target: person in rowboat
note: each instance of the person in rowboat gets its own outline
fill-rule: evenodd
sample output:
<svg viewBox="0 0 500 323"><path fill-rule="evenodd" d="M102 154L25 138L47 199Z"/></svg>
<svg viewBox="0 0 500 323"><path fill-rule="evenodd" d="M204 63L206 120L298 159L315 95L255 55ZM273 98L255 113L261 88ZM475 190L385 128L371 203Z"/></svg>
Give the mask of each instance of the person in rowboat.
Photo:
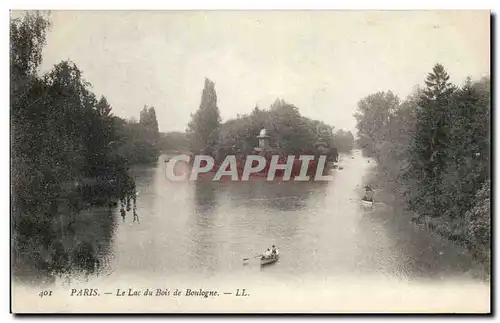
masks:
<svg viewBox="0 0 500 323"><path fill-rule="evenodd" d="M368 201L373 202L373 198L374 192L372 188L368 185L366 185L365 188L365 196L363 198L364 201Z"/></svg>
<svg viewBox="0 0 500 323"><path fill-rule="evenodd" d="M277 250L274 244L272 247L272 255L275 256L277 255Z"/></svg>
<svg viewBox="0 0 500 323"><path fill-rule="evenodd" d="M266 259L267 258L271 256L271 249L270 251L269 247L263 255Z"/></svg>

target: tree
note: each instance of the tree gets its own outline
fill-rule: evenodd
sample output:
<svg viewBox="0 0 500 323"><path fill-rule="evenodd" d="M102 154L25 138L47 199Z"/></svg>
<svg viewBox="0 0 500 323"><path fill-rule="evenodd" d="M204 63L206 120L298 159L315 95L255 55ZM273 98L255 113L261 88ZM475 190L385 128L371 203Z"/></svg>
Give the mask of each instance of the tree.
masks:
<svg viewBox="0 0 500 323"><path fill-rule="evenodd" d="M33 166L33 162L31 150L33 147L32 143L36 138L36 130L42 127L42 121L38 117L42 113L35 103L43 100L43 94L45 90L45 86L41 80L37 78L38 68L42 61L42 50L46 40L46 34L50 26L50 21L38 12L26 14L23 19L11 19L10 24L10 109L11 113L12 173L12 179L16 184L13 199L18 201L19 195L30 190L30 180L28 175ZM35 176L37 172L32 172Z"/></svg>
<svg viewBox="0 0 500 323"><path fill-rule="evenodd" d="M324 153L326 149L331 154L334 148L333 127L317 120L313 120L300 115L298 108L282 99L278 99L267 109L262 109L255 107L250 115L241 115L235 119L231 119L222 124L220 135L220 148L225 151L234 153L238 152L246 154L252 153L254 148L258 146L258 141L257 136L264 127L270 137L270 148L275 151L285 154L316 153ZM336 156L333 152L332 156Z"/></svg>
<svg viewBox="0 0 500 323"><path fill-rule="evenodd" d="M149 111L150 118L148 126L150 127L155 136L158 136L159 132L159 127L156 115L155 108L150 106Z"/></svg>
<svg viewBox="0 0 500 323"><path fill-rule="evenodd" d="M474 200L474 204L472 208L466 212L465 216L466 230L465 228L467 242L473 251L480 259L489 263L491 258L490 252L491 236L491 220L490 197L490 180L486 180L483 184L481 188L477 193Z"/></svg>
<svg viewBox="0 0 500 323"><path fill-rule="evenodd" d="M133 194L134 184L128 175L125 163L114 154L114 148L109 145L116 136L115 125L110 106L104 97L98 101L90 89L90 84L83 77L82 73L74 63L67 61L55 65L51 71L44 75L39 75L38 67L41 62L42 52L49 21L39 13L27 13L24 18L11 20L11 42L10 46L11 62L11 81L12 169L12 197L13 249L15 253L15 263L31 264L40 272L60 272L76 266L86 270L94 270L87 262L72 264L73 259L80 259L82 255L73 253L74 239L71 227L77 215L86 205L107 204L113 199L125 198ZM87 244L86 252L96 253L97 244ZM114 219L110 213L110 222Z"/></svg>
<svg viewBox="0 0 500 323"><path fill-rule="evenodd" d="M129 164L144 164L156 162L160 153L160 134L158 130L158 124L154 107L150 107L144 106L140 113L139 122L134 116L127 121L122 119L116 120L116 124L119 130L120 135L118 139L119 155L128 161Z"/></svg>
<svg viewBox="0 0 500 323"><path fill-rule="evenodd" d="M409 175L419 187L410 201L410 207L423 215L437 216L444 208L439 198L442 194L439 184L441 180L446 161L445 151L449 141L449 115L448 111L451 97L456 88L449 81L449 76L442 65L436 63L431 74L430 72L425 81L426 87L421 94L416 115L416 130L411 142L412 150Z"/></svg>
<svg viewBox="0 0 500 323"><path fill-rule="evenodd" d="M378 171L382 173L382 177L400 197L405 196L409 208L417 213L417 219L424 222L429 228L445 237L463 244L482 260L489 261L490 221L489 199L490 131L490 79L486 77L477 82L468 79L462 87L458 88L449 82L449 76L441 65L437 64L427 77L425 90L419 89L400 104L394 104L396 100L384 100L384 96L379 93L369 96L360 102L356 118L364 146L378 161Z"/></svg>
<svg viewBox="0 0 500 323"><path fill-rule="evenodd" d="M489 177L490 158L489 153L490 142L489 138L490 102L489 87L484 87L480 82L473 83L469 78L463 87L457 90L450 101L450 107L448 111L448 118L450 122L448 133L448 142L443 153L446 157L446 165L443 170L443 179L441 183L441 191L444 192L443 197L445 204L444 215L451 217L461 216L465 210L469 210L472 206L475 194ZM448 183L455 183L449 186Z"/></svg>
<svg viewBox="0 0 500 323"><path fill-rule="evenodd" d="M442 152L447 143L448 128L449 122L448 106L452 94L455 88L449 81L449 76L442 65L436 64L433 69L433 72L428 75L425 82L427 86L423 91L421 95L419 104L420 108L417 114L417 125L419 133L416 134L415 141L415 148L419 150L421 161L423 162L425 171L428 176L438 176L444 165L444 156Z"/></svg>
<svg viewBox="0 0 500 323"><path fill-rule="evenodd" d="M189 142L187 137L185 133L181 132L168 132L166 133L161 133L160 136L160 144L162 149L167 151L174 150L185 150L189 148Z"/></svg>
<svg viewBox="0 0 500 323"><path fill-rule="evenodd" d="M46 43L46 34L50 26L50 21L38 11L26 13L23 19L18 18L11 20L10 29L10 60L11 76L14 81L19 81L20 78L25 78L29 76L33 76L37 73L38 68L42 61L42 51L43 47ZM16 89L15 85L11 88Z"/></svg>
<svg viewBox="0 0 500 323"><path fill-rule="evenodd" d="M354 141L354 137L352 133L349 131L345 131L341 129L339 129L334 135L334 139L333 139L337 148L339 152L345 153L350 152L353 148Z"/></svg>
<svg viewBox="0 0 500 323"><path fill-rule="evenodd" d="M156 116L155 108L151 106L151 107L144 106L143 110L141 111L140 116L139 123L142 124L152 137L153 138L159 137L158 136L159 132L159 128L158 123Z"/></svg>
<svg viewBox="0 0 500 323"><path fill-rule="evenodd" d="M316 133L316 125L311 122L312 121L301 116L297 107L284 101L283 99L278 99L269 107L269 118L265 128L272 134L271 143L274 144L276 148L285 152L293 152L297 153L301 151L314 149Z"/></svg>
<svg viewBox="0 0 500 323"><path fill-rule="evenodd" d="M395 112L399 107L400 103L400 99L390 91L386 92L380 92L370 95L358 102L357 112L354 115L357 121L358 137L358 143L366 155L373 156L376 150L375 144L385 139L385 132L390 119L391 114Z"/></svg>
<svg viewBox="0 0 500 323"><path fill-rule="evenodd" d="M102 117L107 118L112 116L111 110L112 110L110 105L107 100L103 95L100 99L96 106L97 113Z"/></svg>
<svg viewBox="0 0 500 323"><path fill-rule="evenodd" d="M192 144L195 149L201 149L211 151L215 148L219 140L221 121L219 109L217 106L217 97L215 89L215 83L206 78L201 100L200 106L196 113L192 115L192 119L188 126L188 132L191 138Z"/></svg>

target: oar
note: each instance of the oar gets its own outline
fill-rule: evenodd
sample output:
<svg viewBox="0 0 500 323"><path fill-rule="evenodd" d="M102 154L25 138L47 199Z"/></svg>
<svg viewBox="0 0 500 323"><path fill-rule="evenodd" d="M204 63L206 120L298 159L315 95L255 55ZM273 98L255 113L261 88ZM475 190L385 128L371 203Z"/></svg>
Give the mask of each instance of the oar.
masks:
<svg viewBox="0 0 500 323"><path fill-rule="evenodd" d="M243 261L244 261L255 258L260 257L262 256L260 255L256 255L256 256L248 258L244 258Z"/></svg>

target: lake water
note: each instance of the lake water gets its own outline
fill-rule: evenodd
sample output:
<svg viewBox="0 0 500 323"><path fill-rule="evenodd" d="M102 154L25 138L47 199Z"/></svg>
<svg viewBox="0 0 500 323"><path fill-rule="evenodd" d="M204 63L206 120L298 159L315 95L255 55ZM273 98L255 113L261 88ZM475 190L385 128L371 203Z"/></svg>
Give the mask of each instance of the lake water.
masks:
<svg viewBox="0 0 500 323"><path fill-rule="evenodd" d="M377 200L377 196L392 194L381 190L375 192L375 205L371 208L360 204L364 186L374 171L374 164L355 150L353 156L344 156L340 162L343 170L331 170L334 178L332 182L267 182L263 180L244 182L219 182L203 181L187 183L169 182L165 176L166 156L161 156L156 166L135 167L132 171L137 187L137 213L140 220L134 222L131 211L123 222L118 209L112 211L116 224L106 252L101 256L107 265L86 283L105 283L109 286L165 286L185 288L188 283L195 288L202 285L215 287L223 285L239 286L255 292L260 289L272 302L266 287L279 285L285 293L298 292L301 298L284 302L283 309L292 304L307 304L307 297L318 297L317 292L334 294L319 299L337 300L341 310L359 309L360 304L348 299L362 297L371 290L382 290L391 284L398 284L385 301L389 307L406 296L415 298L410 304L427 309L433 304L454 300L451 305L443 303L436 311L454 306L471 305L467 297L476 292L479 301L470 310L489 310L489 282L480 279L484 274L484 267L473 260L465 250L410 223L410 216L398 205L389 205ZM262 268L258 259L242 260L260 253L275 243L282 255L278 262ZM385 297L378 293L379 301L371 300L361 308L368 310L377 304L383 307ZM398 310L414 310L402 304ZM441 286L453 288L447 293ZM426 292L413 294L419 288Z"/></svg>

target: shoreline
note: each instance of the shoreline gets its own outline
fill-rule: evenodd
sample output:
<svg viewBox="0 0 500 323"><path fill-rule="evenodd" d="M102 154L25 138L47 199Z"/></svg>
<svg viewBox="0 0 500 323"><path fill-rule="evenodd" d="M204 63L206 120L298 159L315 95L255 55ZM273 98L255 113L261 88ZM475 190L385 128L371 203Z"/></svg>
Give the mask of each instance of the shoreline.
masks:
<svg viewBox="0 0 500 323"><path fill-rule="evenodd" d="M397 191L402 186L395 182L386 180L384 177L379 165L375 160L372 160L373 165L371 169L367 174L367 184L369 184L376 188L374 197L377 202L381 202L392 207L399 209L405 220L407 220L413 227L417 229L444 240L459 248L466 250L467 254L472 257L475 261L483 267L486 281L491 281L491 263L479 256L465 244L451 238L435 229L429 219L419 217L419 215L412 211L408 210L406 202L399 197Z"/></svg>

